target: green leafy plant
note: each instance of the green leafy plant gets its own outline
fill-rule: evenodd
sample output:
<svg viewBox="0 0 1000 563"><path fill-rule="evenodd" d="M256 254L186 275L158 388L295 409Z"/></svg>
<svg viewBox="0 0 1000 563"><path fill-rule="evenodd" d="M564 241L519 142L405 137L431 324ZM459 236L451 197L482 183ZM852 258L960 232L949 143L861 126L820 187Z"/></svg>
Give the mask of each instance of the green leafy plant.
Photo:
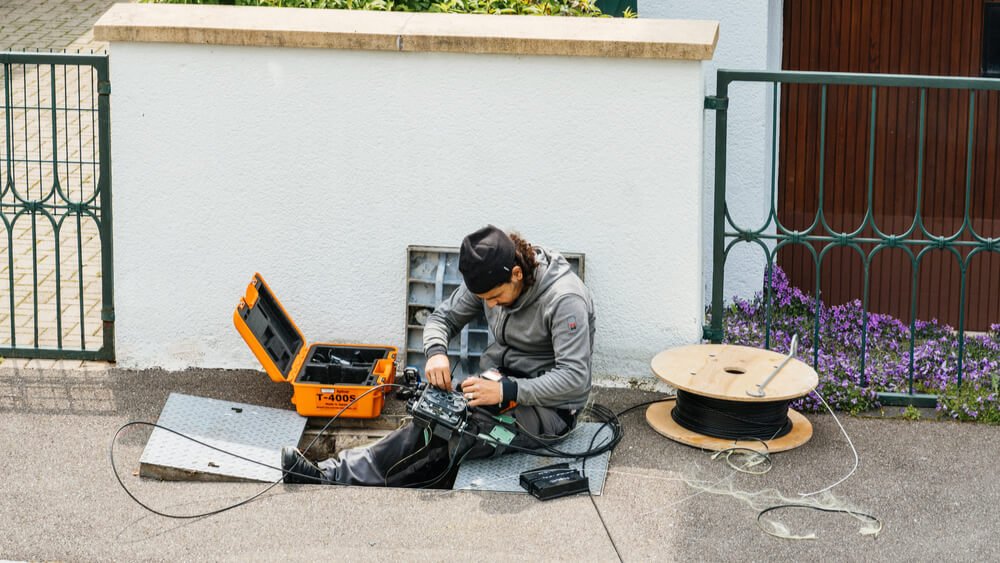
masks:
<svg viewBox="0 0 1000 563"><path fill-rule="evenodd" d="M231 4L245 6L289 7L331 9L420 12L493 14L531 15L590 17L608 17L595 5L594 0L229 0L142 0L149 3L194 4ZM630 10L626 10L625 17L633 19L637 15Z"/></svg>
<svg viewBox="0 0 1000 563"><path fill-rule="evenodd" d="M908 405L902 411L901 415L904 419L914 421L921 419L921 413L917 408L912 405Z"/></svg>

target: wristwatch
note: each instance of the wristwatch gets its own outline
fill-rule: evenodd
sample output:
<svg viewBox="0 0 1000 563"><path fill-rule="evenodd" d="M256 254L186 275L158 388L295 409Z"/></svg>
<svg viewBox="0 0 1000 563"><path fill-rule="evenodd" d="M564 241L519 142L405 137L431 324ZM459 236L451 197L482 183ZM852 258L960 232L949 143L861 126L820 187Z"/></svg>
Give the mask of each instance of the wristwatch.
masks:
<svg viewBox="0 0 1000 563"><path fill-rule="evenodd" d="M481 378L489 380L500 383L503 376L495 369L490 369L481 373L480 376ZM502 408L503 404L503 388L501 383L501 398L497 406Z"/></svg>
<svg viewBox="0 0 1000 563"><path fill-rule="evenodd" d="M481 373L480 376L482 378L497 382L501 382L502 376L496 369L490 369Z"/></svg>

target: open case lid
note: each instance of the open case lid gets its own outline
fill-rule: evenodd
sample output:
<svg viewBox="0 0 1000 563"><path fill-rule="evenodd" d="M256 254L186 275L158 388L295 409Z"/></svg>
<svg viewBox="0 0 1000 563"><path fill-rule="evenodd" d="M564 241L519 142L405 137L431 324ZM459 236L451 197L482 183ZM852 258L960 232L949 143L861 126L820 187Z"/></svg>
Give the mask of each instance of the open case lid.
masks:
<svg viewBox="0 0 1000 563"><path fill-rule="evenodd" d="M241 298L233 317L235 326L264 368L267 374L276 382L290 381L297 372L305 358L308 348L303 335L259 273L255 273L247 288L245 296Z"/></svg>

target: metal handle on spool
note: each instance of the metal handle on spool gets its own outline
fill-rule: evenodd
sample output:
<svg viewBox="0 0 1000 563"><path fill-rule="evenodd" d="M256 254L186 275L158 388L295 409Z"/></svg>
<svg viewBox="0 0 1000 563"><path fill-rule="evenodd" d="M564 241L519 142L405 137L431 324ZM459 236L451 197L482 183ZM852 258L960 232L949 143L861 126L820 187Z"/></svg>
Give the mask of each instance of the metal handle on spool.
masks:
<svg viewBox="0 0 1000 563"><path fill-rule="evenodd" d="M747 390L746 393L751 396L758 397L763 397L766 395L764 389L771 381L784 367L789 361L793 359L797 351L798 339L798 335L793 335L789 353L784 359L767 377L764 381L756 386L756 390Z"/></svg>

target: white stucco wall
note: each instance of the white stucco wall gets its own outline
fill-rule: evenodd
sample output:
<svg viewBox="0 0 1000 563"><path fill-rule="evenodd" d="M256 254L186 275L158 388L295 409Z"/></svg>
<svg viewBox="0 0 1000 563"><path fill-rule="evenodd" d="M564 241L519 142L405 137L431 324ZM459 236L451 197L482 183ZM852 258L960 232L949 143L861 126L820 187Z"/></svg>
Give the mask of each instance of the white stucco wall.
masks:
<svg viewBox="0 0 1000 563"><path fill-rule="evenodd" d="M762 70L780 70L782 43L782 0L638 0L639 18L715 19L720 21L719 40L713 59L705 63L705 95L715 94L717 69ZM761 227L767 217L771 195L771 150L774 140L771 127L773 100L770 86L743 83L731 85L728 117L727 200L736 224L742 227ZM761 289L765 258L759 246L737 243L726 263L725 296L748 295ZM712 238L715 173L715 112L705 111L705 146L703 206L704 219L703 236L706 242L703 254L705 298L710 301L712 274Z"/></svg>
<svg viewBox="0 0 1000 563"><path fill-rule="evenodd" d="M387 343L403 348L406 245L458 245L465 234L489 222L519 230L530 241L586 254L587 282L595 294L598 312L595 376L648 377L650 359L661 348L698 341L703 318L702 272L703 76L700 61L384 52L114 42L111 46L117 354L125 367L258 367L231 323L232 312L253 272L261 271L309 340Z"/></svg>

